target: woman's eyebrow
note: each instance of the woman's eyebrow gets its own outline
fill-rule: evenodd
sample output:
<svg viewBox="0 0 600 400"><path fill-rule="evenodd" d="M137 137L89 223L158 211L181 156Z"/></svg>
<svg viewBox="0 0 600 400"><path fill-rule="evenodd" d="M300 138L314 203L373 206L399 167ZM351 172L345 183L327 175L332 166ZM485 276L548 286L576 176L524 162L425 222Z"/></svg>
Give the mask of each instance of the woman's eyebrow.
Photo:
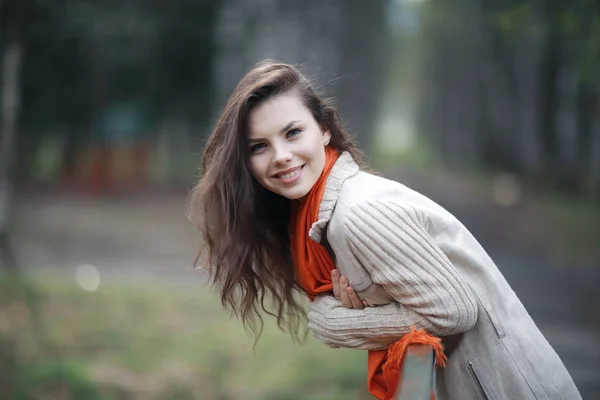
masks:
<svg viewBox="0 0 600 400"><path fill-rule="evenodd" d="M289 122L286 126L282 128L280 132L282 133L286 133L294 124L300 122L299 120L296 120Z"/></svg>
<svg viewBox="0 0 600 400"><path fill-rule="evenodd" d="M285 125L280 131L280 133L287 133L288 130L295 124L302 121L298 120L294 120ZM248 143L261 142L267 140L263 138L250 138L249 140L248 138Z"/></svg>

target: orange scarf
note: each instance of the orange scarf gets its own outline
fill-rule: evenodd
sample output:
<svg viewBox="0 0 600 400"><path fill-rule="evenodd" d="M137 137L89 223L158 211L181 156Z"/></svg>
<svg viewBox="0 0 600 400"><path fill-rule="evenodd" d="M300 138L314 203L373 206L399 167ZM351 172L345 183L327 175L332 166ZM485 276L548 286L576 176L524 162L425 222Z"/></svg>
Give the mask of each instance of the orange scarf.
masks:
<svg viewBox="0 0 600 400"><path fill-rule="evenodd" d="M312 302L317 295L332 292L331 270L335 269L335 265L329 253L325 248L308 237L308 233L313 223L317 221L319 208L329 174L339 156L337 151L328 146L326 150L326 160L323 172L311 190L299 204L295 202L292 207L291 220L291 252L298 281ZM423 344L432 345L435 351L437 365L444 365L445 358L440 339L424 331L412 328L411 332L405 335L396 343L386 350L368 351L368 384L369 390L378 400L392 400L399 384L401 367L408 344Z"/></svg>

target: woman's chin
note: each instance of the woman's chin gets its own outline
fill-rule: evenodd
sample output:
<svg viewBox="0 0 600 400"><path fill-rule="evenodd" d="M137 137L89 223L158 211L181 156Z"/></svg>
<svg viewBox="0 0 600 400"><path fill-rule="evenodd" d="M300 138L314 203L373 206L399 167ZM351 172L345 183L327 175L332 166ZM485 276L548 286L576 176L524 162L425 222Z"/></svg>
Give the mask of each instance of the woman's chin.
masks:
<svg viewBox="0 0 600 400"><path fill-rule="evenodd" d="M289 200L299 200L303 199L306 195L306 193L298 193L290 194L286 193L281 195Z"/></svg>
<svg viewBox="0 0 600 400"><path fill-rule="evenodd" d="M295 188L283 189L285 190L280 190L278 194L279 194L289 200L300 200L306 196L306 195L309 191L310 190L305 188L299 187L293 187Z"/></svg>

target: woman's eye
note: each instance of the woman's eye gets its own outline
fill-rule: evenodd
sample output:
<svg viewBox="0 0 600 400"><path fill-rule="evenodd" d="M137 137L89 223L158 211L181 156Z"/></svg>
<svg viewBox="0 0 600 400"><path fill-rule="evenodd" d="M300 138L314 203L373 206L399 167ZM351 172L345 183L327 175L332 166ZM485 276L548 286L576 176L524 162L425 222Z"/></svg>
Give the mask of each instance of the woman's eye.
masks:
<svg viewBox="0 0 600 400"><path fill-rule="evenodd" d="M299 129L293 129L287 132L287 138L297 136L302 131Z"/></svg>
<svg viewBox="0 0 600 400"><path fill-rule="evenodd" d="M266 148L266 145L263 143L259 143L252 146L251 145L250 152L253 154L258 152Z"/></svg>

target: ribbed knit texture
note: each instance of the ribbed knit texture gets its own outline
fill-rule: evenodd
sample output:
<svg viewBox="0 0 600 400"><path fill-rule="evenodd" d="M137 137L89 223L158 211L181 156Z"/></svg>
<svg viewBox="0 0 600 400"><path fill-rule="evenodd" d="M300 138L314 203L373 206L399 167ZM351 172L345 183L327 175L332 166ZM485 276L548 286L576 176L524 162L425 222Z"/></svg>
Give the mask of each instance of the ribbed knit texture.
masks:
<svg viewBox="0 0 600 400"><path fill-rule="evenodd" d="M352 205L345 218L343 231L354 261L368 272L374 282L380 285L398 301L387 305L360 310L345 309L337 299L327 296L318 297L312 305L309 314L309 325L315 337L330 345L362 349L386 348L403 334L408 333L413 326L439 336L453 335L471 328L477 320L477 302L474 295L452 264L427 233L426 228L428 222L426 216L412 207L390 199L362 201ZM314 240L321 239L322 231L330 218L344 180L358 169L349 154L343 152L330 175L322 202L319 221L313 225L310 235Z"/></svg>
<svg viewBox="0 0 600 400"><path fill-rule="evenodd" d="M337 160L333 169L327 179L326 184L321 201L318 214L318 220L312 226L312 228L309 232L309 236L319 244L322 239L322 234L332 214L339 196L339 192L344 182L347 177L355 174L360 169L354 161L349 153L343 152Z"/></svg>
<svg viewBox="0 0 600 400"><path fill-rule="evenodd" d="M439 336L451 335L467 330L475 324L477 317L477 304L473 294L448 260L425 232L423 217L413 209L389 202L371 201L356 205L349 214L346 223L346 236L356 261L367 268L374 282L383 286L398 302L383 306L366 309L358 315L354 310L337 310L335 318L323 309L339 306L337 299L324 297L317 299L311 311L311 328L315 337L332 344L347 347L368 349L377 337L381 340L382 348L389 344L391 338L397 338L399 333L407 333L414 326ZM336 332L336 336L330 336L332 331Z"/></svg>

